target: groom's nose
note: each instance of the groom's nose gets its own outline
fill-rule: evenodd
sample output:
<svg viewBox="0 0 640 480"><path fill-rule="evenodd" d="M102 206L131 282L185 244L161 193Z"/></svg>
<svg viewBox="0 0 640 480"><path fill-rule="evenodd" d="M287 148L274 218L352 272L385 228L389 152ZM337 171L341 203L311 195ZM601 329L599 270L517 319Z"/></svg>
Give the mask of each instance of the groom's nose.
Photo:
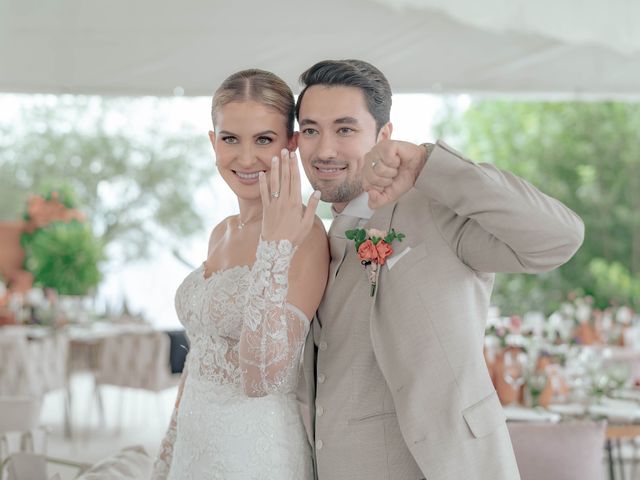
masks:
<svg viewBox="0 0 640 480"><path fill-rule="evenodd" d="M337 147L335 139L328 135L322 135L319 140L318 148L317 157L322 160L331 160L337 158Z"/></svg>

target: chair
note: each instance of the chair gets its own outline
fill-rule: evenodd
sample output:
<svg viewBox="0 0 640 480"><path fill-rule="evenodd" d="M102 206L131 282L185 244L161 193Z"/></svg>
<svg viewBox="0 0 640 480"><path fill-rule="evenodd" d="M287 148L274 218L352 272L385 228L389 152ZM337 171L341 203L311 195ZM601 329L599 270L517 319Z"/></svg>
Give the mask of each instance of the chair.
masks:
<svg viewBox="0 0 640 480"><path fill-rule="evenodd" d="M69 341L68 337L61 333L54 333L41 338L29 341L28 346L29 356L33 365L33 375L37 380L41 390L41 394L45 394L52 391L62 389L67 389L68 383L67 367L68 363Z"/></svg>
<svg viewBox="0 0 640 480"><path fill-rule="evenodd" d="M4 480L1 472L6 472L6 480L21 480L25 479L34 480L47 480L47 471L46 460L44 455L22 452L17 452L7 457L2 463L0 467L0 480Z"/></svg>
<svg viewBox="0 0 640 480"><path fill-rule="evenodd" d="M31 359L33 380L38 383L39 395L43 396L51 391L62 390L64 397L64 429L66 437L71 437L71 418L72 398L70 388L68 369L69 359L69 339L63 332L53 332L55 333L28 341L29 358Z"/></svg>
<svg viewBox="0 0 640 480"><path fill-rule="evenodd" d="M57 332L34 338L29 338L26 333L14 333L6 335L0 332L0 395L24 395L40 397L49 392L58 389L67 388L67 368L69 344L68 338L63 334Z"/></svg>
<svg viewBox="0 0 640 480"><path fill-rule="evenodd" d="M29 350L26 334L7 334L3 331L0 331L0 395L12 396L25 395L29 395L38 396L40 392L33 371L33 363L29 358Z"/></svg>
<svg viewBox="0 0 640 480"><path fill-rule="evenodd" d="M583 422L535 423L507 423L522 480L539 480L543 479L564 480L603 480L605 477L603 465L606 422Z"/></svg>
<svg viewBox="0 0 640 480"><path fill-rule="evenodd" d="M101 389L107 385L143 390L159 393L178 384L180 376L172 374L170 364L170 340L166 332L152 331L150 332L128 332L105 338L102 342L97 369L94 373L98 406L103 424L105 419L103 399Z"/></svg>
<svg viewBox="0 0 640 480"><path fill-rule="evenodd" d="M39 398L26 396L21 397L17 396L8 397L4 396L0 398L0 479L2 479L2 467L13 454L25 452L29 453L38 452L43 454L46 449L46 431L38 427L41 403Z"/></svg>

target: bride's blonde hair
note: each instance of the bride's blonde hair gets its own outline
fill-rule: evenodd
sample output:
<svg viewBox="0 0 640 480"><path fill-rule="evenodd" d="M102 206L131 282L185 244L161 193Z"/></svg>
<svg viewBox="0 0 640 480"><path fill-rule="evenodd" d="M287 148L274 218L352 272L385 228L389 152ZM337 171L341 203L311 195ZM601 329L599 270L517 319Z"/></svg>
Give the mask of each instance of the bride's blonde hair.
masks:
<svg viewBox="0 0 640 480"><path fill-rule="evenodd" d="M220 108L229 103L236 101L240 102L250 100L254 101L275 109L285 117L288 137L293 136L295 108L293 93L287 84L276 75L270 72L258 69L247 69L233 74L226 79L216 91L213 97L211 111L214 129L216 125L216 113Z"/></svg>

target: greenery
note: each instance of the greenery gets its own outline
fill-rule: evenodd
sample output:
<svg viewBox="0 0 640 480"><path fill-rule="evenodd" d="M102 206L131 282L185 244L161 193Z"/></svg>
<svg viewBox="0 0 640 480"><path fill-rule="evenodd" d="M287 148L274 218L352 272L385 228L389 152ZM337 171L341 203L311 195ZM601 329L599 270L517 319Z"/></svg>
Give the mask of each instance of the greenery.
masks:
<svg viewBox="0 0 640 480"><path fill-rule="evenodd" d="M472 103L469 109L462 113L451 109L443 116L437 128L438 135L449 140L476 161L491 162L528 180L548 194L560 200L580 215L585 223L586 231L584 244L574 258L558 270L541 275L498 275L496 282L494 301L504 313L521 313L528 310L541 310L547 313L556 308L568 292L578 290L595 297L596 306L602 308L611 303L626 304L638 309L640 303L640 104L612 102L516 102L486 100Z"/></svg>
<svg viewBox="0 0 640 480"><path fill-rule="evenodd" d="M55 289L59 294L68 295L85 295L100 282L101 277L98 265L99 261L103 259L103 246L94 236L89 225L75 220L68 223L57 221L30 234L24 233L20 239L25 252L25 268L34 275L34 283L39 286Z"/></svg>
<svg viewBox="0 0 640 480"><path fill-rule="evenodd" d="M373 244L376 245L382 240L387 244L391 244L395 240L402 242L406 235L402 233L398 233L393 229L386 233L384 238L373 235L374 236L369 237L366 229L354 229L345 231L345 237L350 240L354 240L356 251L359 251L360 246L369 238Z"/></svg>
<svg viewBox="0 0 640 480"><path fill-rule="evenodd" d="M206 132L197 132L189 125L171 129L165 126L170 117L172 99L87 97L67 96L23 96L21 102L23 107L18 121L0 123L0 220L14 220L22 215L28 194L55 190L64 192L67 185L76 193L75 198L63 195L63 202L76 205L91 220L93 229L105 246L116 244L125 260L147 256L152 242L171 248L170 244L202 230L202 221L195 208L193 192L213 173L210 148Z"/></svg>

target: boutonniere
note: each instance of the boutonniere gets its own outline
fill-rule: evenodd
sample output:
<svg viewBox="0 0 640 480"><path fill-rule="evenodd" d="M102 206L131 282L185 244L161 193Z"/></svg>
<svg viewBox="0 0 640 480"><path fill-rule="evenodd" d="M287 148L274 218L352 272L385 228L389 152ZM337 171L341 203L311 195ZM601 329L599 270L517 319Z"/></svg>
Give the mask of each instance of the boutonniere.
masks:
<svg viewBox="0 0 640 480"><path fill-rule="evenodd" d="M367 230L363 229L346 230L345 237L355 242L355 247L362 264L367 272L371 286L370 295L374 296L376 288L380 267L393 252L391 244L394 240L402 241L405 237L404 233L399 233L392 229L387 232L372 228Z"/></svg>

